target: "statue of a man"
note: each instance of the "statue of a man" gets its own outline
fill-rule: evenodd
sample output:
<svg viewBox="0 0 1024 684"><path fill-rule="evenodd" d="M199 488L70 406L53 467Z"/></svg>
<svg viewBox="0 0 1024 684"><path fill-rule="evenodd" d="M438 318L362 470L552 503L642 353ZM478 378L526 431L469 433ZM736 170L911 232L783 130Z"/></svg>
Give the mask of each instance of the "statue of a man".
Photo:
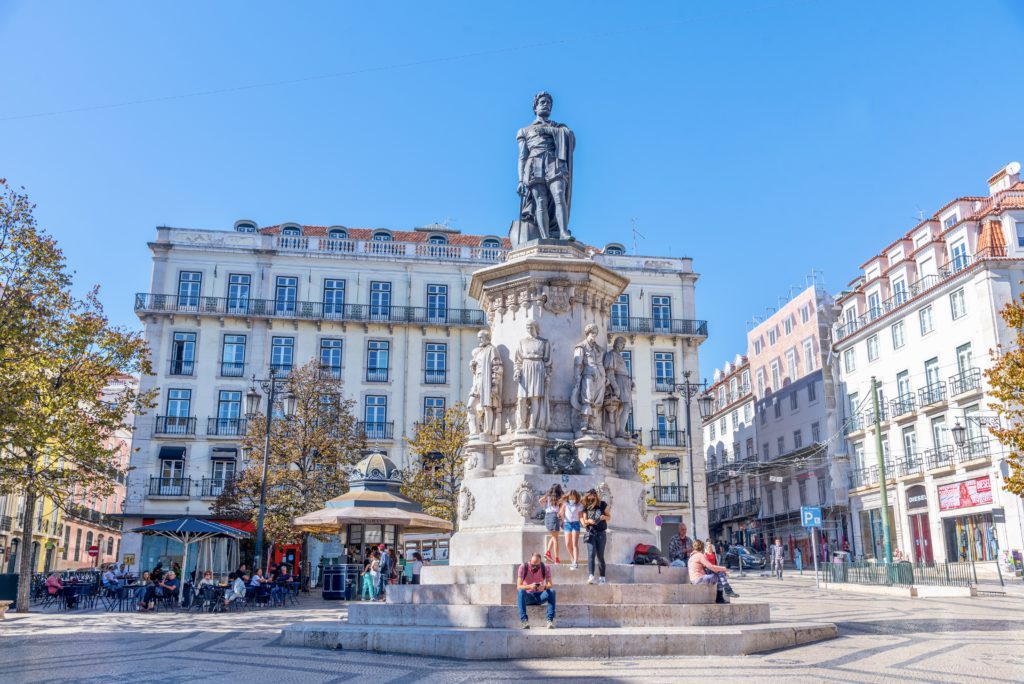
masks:
<svg viewBox="0 0 1024 684"><path fill-rule="evenodd" d="M539 337L539 324L535 321L529 321L527 325L528 335L519 341L514 356L514 380L517 384L517 428L521 430L532 429L546 430L548 422L548 405L546 395L547 380L551 372L550 343L545 339Z"/></svg>
<svg viewBox="0 0 1024 684"><path fill-rule="evenodd" d="M554 98L548 93L542 91L534 97L535 120L529 125L519 130L516 137L519 145L518 182L518 192L521 198L520 220L534 222L542 238L574 239L569 230L569 223L572 189L574 134L567 126L549 120Z"/></svg>
<svg viewBox="0 0 1024 684"><path fill-rule="evenodd" d="M499 374L499 384L496 392L494 384L494 363L500 366L501 362L496 349L491 343L490 331L481 330L478 334L479 345L472 351L470 367L472 375L472 384L467 406L469 429L470 434L478 434L495 435L500 434L500 426L496 417L496 409L500 410L501 395Z"/></svg>
<svg viewBox="0 0 1024 684"><path fill-rule="evenodd" d="M606 352L604 356L604 364L608 385L605 407L606 411L606 422L605 431L609 437L632 438L626 431L626 426L633 404L632 396L635 386L628 369L623 352L626 342L624 337L620 336L615 338L612 349Z"/></svg>
<svg viewBox="0 0 1024 684"><path fill-rule="evenodd" d="M580 431L586 433L600 433L606 385L606 377L604 363L604 351L597 342L598 327L592 323L585 327L585 339L575 346L573 358L575 383L571 399L572 406L579 414Z"/></svg>

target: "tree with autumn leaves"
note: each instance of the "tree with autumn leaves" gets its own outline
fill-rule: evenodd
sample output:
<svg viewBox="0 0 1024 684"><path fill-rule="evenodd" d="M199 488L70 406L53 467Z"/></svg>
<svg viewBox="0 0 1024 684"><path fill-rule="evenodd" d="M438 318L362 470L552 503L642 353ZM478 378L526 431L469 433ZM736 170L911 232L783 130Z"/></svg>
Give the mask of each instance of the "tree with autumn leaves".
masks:
<svg viewBox="0 0 1024 684"><path fill-rule="evenodd" d="M454 530L458 528L458 503L465 459L465 449L469 439L466 407L460 402L440 413L416 424L412 437L405 440L415 458L403 472L402 494L421 505L423 512L451 522Z"/></svg>
<svg viewBox="0 0 1024 684"><path fill-rule="evenodd" d="M124 383L118 392L103 392L113 378L151 372L148 348L141 333L111 326L94 289L81 299L71 293L72 280L62 253L55 241L36 225L34 206L26 195L0 180L0 397L0 493L24 497L23 522L18 563L19 580L17 611L28 612L32 572L32 542L38 520L37 506L45 500L67 512L75 495L84 492L97 497L110 496L120 475L116 441L110 439L132 414L151 405L152 395L139 395L132 383Z"/></svg>
<svg viewBox="0 0 1024 684"><path fill-rule="evenodd" d="M987 380L991 387L991 395L998 401L989 405L1000 417L1000 426L989 428L998 441L1009 449L1008 461L1010 468L1009 476L1005 480L1005 489L1019 496L1024 496L1024 293L1017 300L1008 302L999 313L1009 328L1015 331L1014 345L1009 349L1000 348L991 352L993 363L992 367L984 371Z"/></svg>
<svg viewBox="0 0 1024 684"><path fill-rule="evenodd" d="M349 470L362 458L365 450L365 438L355 415L355 401L343 396L342 381L314 360L293 371L277 385L280 399L288 391L294 398L295 408L292 416L276 415L271 422L264 523L268 551L274 544L301 543L304 558L308 558L309 533L296 531L291 522L294 518L323 508L327 501L348 491ZM259 415L249 418L243 445L246 456L243 467L225 487L212 508L215 515L257 523L263 471L263 456L266 437L266 418L262 410ZM265 567L266 559L260 559L260 565Z"/></svg>

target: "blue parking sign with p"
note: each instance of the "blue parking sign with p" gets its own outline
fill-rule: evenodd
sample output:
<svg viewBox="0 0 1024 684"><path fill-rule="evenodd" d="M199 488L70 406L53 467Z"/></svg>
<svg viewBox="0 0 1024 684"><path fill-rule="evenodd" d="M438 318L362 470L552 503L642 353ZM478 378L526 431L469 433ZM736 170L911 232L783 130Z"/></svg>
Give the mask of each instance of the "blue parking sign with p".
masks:
<svg viewBox="0 0 1024 684"><path fill-rule="evenodd" d="M801 507L801 523L803 527L816 527L820 528L822 525L822 516L820 507Z"/></svg>

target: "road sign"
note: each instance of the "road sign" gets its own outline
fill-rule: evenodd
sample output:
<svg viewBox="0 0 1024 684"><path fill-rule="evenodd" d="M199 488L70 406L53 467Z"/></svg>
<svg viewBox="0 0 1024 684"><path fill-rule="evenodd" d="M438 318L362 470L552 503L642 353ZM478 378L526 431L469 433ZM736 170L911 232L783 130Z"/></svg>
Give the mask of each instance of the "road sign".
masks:
<svg viewBox="0 0 1024 684"><path fill-rule="evenodd" d="M656 515L655 519L654 520L655 526L660 527L663 525L663 517L660 515Z"/></svg>
<svg viewBox="0 0 1024 684"><path fill-rule="evenodd" d="M822 524L822 516L820 507L801 507L800 511L801 517L801 523L803 527L821 528Z"/></svg>
<svg viewBox="0 0 1024 684"><path fill-rule="evenodd" d="M90 557L97 557L100 551L99 546L95 545L89 547L87 552Z"/></svg>
<svg viewBox="0 0 1024 684"><path fill-rule="evenodd" d="M135 564L135 554L125 554L123 558L123 562L126 566L130 566Z"/></svg>
<svg viewBox="0 0 1024 684"><path fill-rule="evenodd" d="M773 483L782 483L784 482L784 478L780 476L769 476L769 481Z"/></svg>

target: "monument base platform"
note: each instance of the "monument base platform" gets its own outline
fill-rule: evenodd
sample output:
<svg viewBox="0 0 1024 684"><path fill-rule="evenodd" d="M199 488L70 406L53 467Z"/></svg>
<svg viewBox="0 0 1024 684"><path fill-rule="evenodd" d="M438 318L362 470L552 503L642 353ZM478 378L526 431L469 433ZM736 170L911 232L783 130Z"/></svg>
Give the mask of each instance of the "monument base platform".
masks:
<svg viewBox="0 0 1024 684"><path fill-rule="evenodd" d="M475 660L491 660L548 657L575 658L601 658L659 656L719 656L746 655L794 647L837 637L835 624L805 622L756 624L725 626L588 628L569 628L545 629L543 620L538 618L531 621L531 629L480 629L456 627L378 626L350 625L342 621L312 621L289 625L282 630L282 643L286 645L341 650L353 650Z"/></svg>

